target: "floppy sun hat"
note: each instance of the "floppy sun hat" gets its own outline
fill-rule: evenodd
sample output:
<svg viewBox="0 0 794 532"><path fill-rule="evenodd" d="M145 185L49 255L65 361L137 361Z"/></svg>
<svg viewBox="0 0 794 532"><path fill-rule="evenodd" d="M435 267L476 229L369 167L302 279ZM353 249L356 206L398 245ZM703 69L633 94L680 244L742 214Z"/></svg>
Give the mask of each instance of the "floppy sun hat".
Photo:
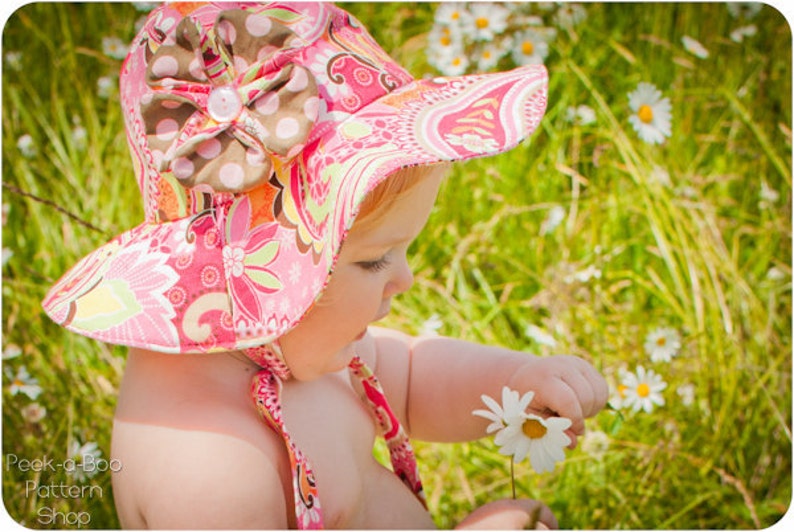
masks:
<svg viewBox="0 0 794 532"><path fill-rule="evenodd" d="M263 419L283 437L291 463L297 525L303 529L323 526L317 490L309 461L293 443L281 416L280 389L290 375L277 339L298 324L324 292L344 240L366 195L393 173L407 167L493 155L515 147L536 129L545 111L548 79L544 66L529 66L502 73L416 80L392 60L353 16L330 3L182 3L163 4L152 11L131 46L120 76L121 101L138 185L144 201L145 221L84 257L52 287L42 304L49 317L67 329L109 343L173 353L205 353L240 350L263 368L252 381L252 396ZM416 464L408 439L371 370L356 356L349 367L388 444L395 472L423 502Z"/></svg>
<svg viewBox="0 0 794 532"><path fill-rule="evenodd" d="M175 353L188 353L240 349L270 343L295 326L322 293L344 238L364 197L386 177L404 167L492 155L513 148L536 128L545 110L547 75L543 66L531 66L504 73L416 80L386 55L358 21L341 9L326 3L265 4L257 3L219 4L173 3L154 10L132 45L120 75L121 97L138 184L143 197L146 220L85 257L54 285L43 304L51 319L73 331L105 342Z"/></svg>

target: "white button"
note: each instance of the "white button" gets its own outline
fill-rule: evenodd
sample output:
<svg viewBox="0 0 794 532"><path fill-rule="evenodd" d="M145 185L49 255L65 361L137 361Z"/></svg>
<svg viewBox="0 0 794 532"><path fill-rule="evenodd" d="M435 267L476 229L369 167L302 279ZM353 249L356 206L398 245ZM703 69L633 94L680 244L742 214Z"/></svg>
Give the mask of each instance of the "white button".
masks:
<svg viewBox="0 0 794 532"><path fill-rule="evenodd" d="M207 102L207 109L211 118L220 123L230 122L238 117L243 108L241 100L236 90L233 87L225 86L213 88L208 97Z"/></svg>

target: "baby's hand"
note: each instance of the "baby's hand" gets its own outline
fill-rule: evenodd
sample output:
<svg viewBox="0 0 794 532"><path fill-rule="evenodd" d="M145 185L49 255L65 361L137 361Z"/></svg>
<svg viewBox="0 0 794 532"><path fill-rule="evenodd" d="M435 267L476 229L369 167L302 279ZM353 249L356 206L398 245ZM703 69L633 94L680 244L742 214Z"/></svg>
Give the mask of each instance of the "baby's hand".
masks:
<svg viewBox="0 0 794 532"><path fill-rule="evenodd" d="M475 510L454 528L459 529L482 530L520 530L525 529L546 530L558 528L557 520L548 507L542 503L534 500L524 499L506 499L489 503Z"/></svg>
<svg viewBox="0 0 794 532"><path fill-rule="evenodd" d="M608 386L605 380L593 366L581 358L568 355L533 358L518 371L511 379L509 386L523 394L531 389L535 394L529 409L542 417L554 416L568 418L573 423L566 433L571 437L571 448L575 447L578 436L584 434L584 419L593 416L605 406L608 399Z"/></svg>

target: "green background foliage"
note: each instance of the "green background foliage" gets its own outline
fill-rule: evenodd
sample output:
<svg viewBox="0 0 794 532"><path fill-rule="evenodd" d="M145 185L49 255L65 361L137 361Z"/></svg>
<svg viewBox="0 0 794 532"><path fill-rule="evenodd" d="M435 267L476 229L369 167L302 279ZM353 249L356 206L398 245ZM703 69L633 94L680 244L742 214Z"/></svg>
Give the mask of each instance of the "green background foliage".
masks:
<svg viewBox="0 0 794 532"><path fill-rule="evenodd" d="M588 358L617 386L620 368L651 367L667 381L665 404L651 413L605 410L587 428L608 435L609 447L596 452L583 444L550 474L535 475L526 462L515 466L518 495L541 499L552 507L564 528L711 529L765 528L787 513L791 490L791 31L784 17L768 5L749 21L736 18L720 3L585 4L586 19L573 27L558 29L546 62L550 72L549 107L539 132L516 150L496 158L459 165L446 183L425 232L413 246L416 286L397 301L387 324L416 333L432 315L441 318L439 333L537 353L568 352ZM121 62L103 53L103 36L130 41L141 12L125 3L35 3L21 7L8 20L3 31L3 348L19 346L21 355L3 361L3 500L11 518L32 528L76 528L62 522L42 524L40 508L90 515L89 528L117 528L108 472L81 483L64 471L23 471L8 458L67 460L72 442L96 441L107 459L115 396L124 364L124 350L67 333L49 321L39 308L47 288L76 260L112 236L141 222L142 210L127 150L117 92L100 98L96 81L117 74ZM416 443L430 507L438 526L451 527L477 505L510 495L509 461L486 439L475 443L448 445ZM424 52L436 5L420 3L343 4L367 25L389 53L417 77L432 74ZM642 81L655 84L673 105L672 136L660 147L643 144L628 122L628 94ZM644 336L662 325L678 329L684 342L679 355L669 364L652 364L643 349ZM21 410L34 401L10 390L10 376L23 365L39 383L46 417L32 422ZM24 489L28 483L101 487L85 497L48 497ZM571 124L568 108L587 104L597 115L594 124ZM553 350L525 334L528 324L541 326L557 340ZM553 232L540 231L553 206L565 208L565 219ZM709 58L694 57L681 44L687 34L709 49ZM742 24L755 24L758 33L736 43L728 34ZM694 403L686 404L675 391L682 385L694 386ZM17 141L28 134L36 153L24 154ZM763 185L779 193L776 200L762 200ZM599 275L576 279L587 268Z"/></svg>

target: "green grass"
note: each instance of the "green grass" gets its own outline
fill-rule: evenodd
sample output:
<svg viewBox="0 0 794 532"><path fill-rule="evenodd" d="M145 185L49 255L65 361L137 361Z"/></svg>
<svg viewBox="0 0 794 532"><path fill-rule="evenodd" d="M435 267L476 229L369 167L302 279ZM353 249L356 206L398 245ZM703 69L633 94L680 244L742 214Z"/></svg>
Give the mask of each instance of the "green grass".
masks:
<svg viewBox="0 0 794 532"><path fill-rule="evenodd" d="M549 107L541 128L531 140L505 156L459 165L443 189L427 228L414 247L415 287L396 302L389 324L414 332L434 313L442 319L441 333L538 353L567 352L589 358L615 385L619 368L651 367L666 380L665 404L649 414L604 410L588 426L610 436L603 457L578 448L551 474L534 475L527 462L516 465L518 495L541 499L553 508L565 529L753 529L769 527L787 513L791 492L791 32L782 15L767 6L751 21L735 19L718 3L586 4L587 19L570 31L560 29L546 61L551 74ZM130 4L27 4L10 18L3 33L3 53L21 51L21 70L3 63L3 202L8 208L1 245L13 253L3 268L3 347L19 345L23 355L4 361L4 370L25 367L44 389L36 401L48 410L40 422L26 421L20 410L34 401L22 394L11 395L6 374L3 383L3 499L11 518L32 528L53 528L41 522L41 508L90 517L89 528L117 528L108 473L101 473L83 484L102 488L81 498L41 497L25 492L26 483L81 485L63 471L38 473L9 466L10 457L65 461L71 441L96 441L107 458L116 390L124 363L124 350L71 335L48 321L39 304L49 285L82 255L143 218L115 97L97 98L96 79L117 73L120 62L102 54L102 36L131 37L139 14ZM476 505L510 494L509 464L489 439L462 445L417 444L430 507L439 526L451 527ZM347 4L392 54L418 76L430 72L422 52L433 14L431 4ZM673 105L673 133L661 147L642 143L629 123L628 93L641 81L654 83ZM677 328L684 342L680 354L670 364L651 364L643 350L645 334L662 325ZM588 104L598 117L594 125L573 125L565 118L568 107ZM529 323L551 332L559 345L552 351L524 334ZM563 206L565 221L550 234L539 231L550 207ZM687 53L680 42L685 34L697 39L711 52L706 60ZM757 25L758 33L738 44L727 37L733 29L749 22ZM17 138L30 134L38 153L25 157L17 147ZM695 386L695 401L687 407L675 392L684 383ZM776 202L760 204L762 181L780 194ZM597 267L601 275L585 281L570 280L571 273ZM653 178L659 167L670 176L667 184ZM78 124L87 134L83 142L73 136Z"/></svg>

